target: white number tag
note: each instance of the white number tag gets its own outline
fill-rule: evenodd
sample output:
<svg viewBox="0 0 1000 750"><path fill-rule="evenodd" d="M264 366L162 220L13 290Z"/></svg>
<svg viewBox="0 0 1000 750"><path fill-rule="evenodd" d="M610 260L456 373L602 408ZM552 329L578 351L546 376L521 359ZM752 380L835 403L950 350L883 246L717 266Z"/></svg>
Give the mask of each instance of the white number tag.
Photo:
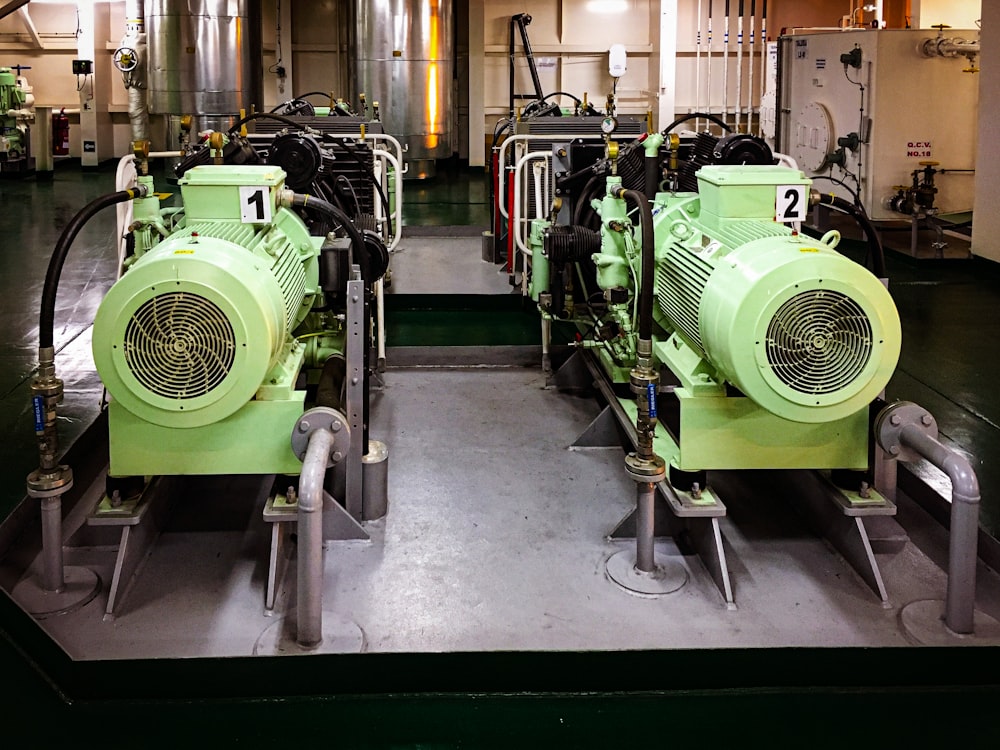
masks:
<svg viewBox="0 0 1000 750"><path fill-rule="evenodd" d="M239 191L241 207L241 223L269 223L272 219L268 188L264 186L240 186Z"/></svg>
<svg viewBox="0 0 1000 750"><path fill-rule="evenodd" d="M805 221L807 217L808 202L807 197L807 185L778 185L776 189L776 221L780 223L797 222Z"/></svg>

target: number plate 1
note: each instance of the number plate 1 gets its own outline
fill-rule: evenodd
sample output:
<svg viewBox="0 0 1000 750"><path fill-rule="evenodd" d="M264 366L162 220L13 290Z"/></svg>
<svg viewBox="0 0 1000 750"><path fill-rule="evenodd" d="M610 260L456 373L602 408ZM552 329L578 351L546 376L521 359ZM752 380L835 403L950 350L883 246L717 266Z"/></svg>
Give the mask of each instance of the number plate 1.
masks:
<svg viewBox="0 0 1000 750"><path fill-rule="evenodd" d="M776 189L776 221L780 223L797 222L802 222L806 220L808 207L807 185L778 185Z"/></svg>
<svg viewBox="0 0 1000 750"><path fill-rule="evenodd" d="M241 223L270 223L272 217L269 196L269 187L251 185L249 186L240 186L239 190L241 209Z"/></svg>

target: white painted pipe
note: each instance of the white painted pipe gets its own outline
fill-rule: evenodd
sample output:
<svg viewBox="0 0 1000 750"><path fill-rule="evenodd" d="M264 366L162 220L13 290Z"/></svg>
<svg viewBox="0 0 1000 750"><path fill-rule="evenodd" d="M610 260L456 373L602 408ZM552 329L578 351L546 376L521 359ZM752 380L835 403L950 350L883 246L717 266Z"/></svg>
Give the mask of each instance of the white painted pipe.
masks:
<svg viewBox="0 0 1000 750"><path fill-rule="evenodd" d="M696 91L695 104L695 112L702 112L701 69L702 3L698 0L697 5L696 38L696 66L695 87ZM700 126L700 118L696 120L696 127Z"/></svg>
<svg viewBox="0 0 1000 750"><path fill-rule="evenodd" d="M748 57L749 65L748 72L747 95L747 131L749 134L752 130L752 125L754 108L753 95L754 90L755 46L756 8L756 0L751 0L750 11L749 52Z"/></svg>
<svg viewBox="0 0 1000 750"><path fill-rule="evenodd" d="M739 13L737 23L736 85L735 130L741 132L742 110L742 75L744 44L744 26L745 0L739 0Z"/></svg>
<svg viewBox="0 0 1000 750"><path fill-rule="evenodd" d="M528 152L515 163L513 212L512 225L508 231L513 232L516 245L524 257L523 261L527 269L527 258L531 256L531 252L526 243L526 238L522 236L522 231L527 228L527 223L521 215L521 208L522 198L521 194L522 176L525 165L530 161L540 159L550 160L552 153L541 151L537 152ZM527 281L527 273L522 273L521 294L526 297L529 293ZM551 139L551 135L546 137Z"/></svg>
<svg viewBox="0 0 1000 750"><path fill-rule="evenodd" d="M723 72L723 91L722 120L728 124L729 109L728 106L728 93L729 83L728 76L729 58L730 0L726 0L726 4L724 22L724 39Z"/></svg>
<svg viewBox="0 0 1000 750"><path fill-rule="evenodd" d="M713 46L713 0L709 0L708 5L707 34L707 44L708 50L707 55L708 61L707 72L707 81L706 112L712 115L712 97L713 93L712 86Z"/></svg>

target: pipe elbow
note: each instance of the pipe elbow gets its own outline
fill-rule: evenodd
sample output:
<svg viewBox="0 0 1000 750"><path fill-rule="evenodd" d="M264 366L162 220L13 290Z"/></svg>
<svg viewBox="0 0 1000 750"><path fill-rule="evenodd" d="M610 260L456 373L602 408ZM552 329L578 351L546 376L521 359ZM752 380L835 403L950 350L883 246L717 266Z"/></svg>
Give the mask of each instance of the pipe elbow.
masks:
<svg viewBox="0 0 1000 750"><path fill-rule="evenodd" d="M951 480L953 500L969 504L978 504L981 498L979 485L977 476L969 461L959 453L952 451L942 462L941 468Z"/></svg>

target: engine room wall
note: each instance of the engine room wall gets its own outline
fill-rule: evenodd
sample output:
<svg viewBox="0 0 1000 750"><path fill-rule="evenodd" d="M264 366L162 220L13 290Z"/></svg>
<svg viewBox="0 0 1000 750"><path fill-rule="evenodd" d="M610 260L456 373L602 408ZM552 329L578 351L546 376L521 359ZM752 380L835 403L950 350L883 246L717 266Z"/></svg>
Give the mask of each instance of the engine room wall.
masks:
<svg viewBox="0 0 1000 750"><path fill-rule="evenodd" d="M974 211L972 250L975 255L1000 262L1000 216L995 207L995 196L1000 194L1000 123L997 116L997 104L1000 100L1000 3L985 3L982 9L981 56L980 88L979 131L979 144L976 167L976 196Z"/></svg>
<svg viewBox="0 0 1000 750"><path fill-rule="evenodd" d="M979 0L912 0L912 25L916 28L931 28L938 24L946 24L954 28L975 28L983 12L983 3ZM995 4L986 2L986 6Z"/></svg>
<svg viewBox="0 0 1000 750"><path fill-rule="evenodd" d="M262 63L264 74L264 105L267 110L298 95L313 91L334 92L335 96L346 98L348 94L347 69L349 14L346 3L333 0L321 2L308 2L304 0L263 0L263 44Z"/></svg>
<svg viewBox="0 0 1000 750"><path fill-rule="evenodd" d="M70 119L70 156L80 158L83 147L78 112L84 104L96 111L98 118L97 148L99 158L109 158L126 150L129 140L126 91L117 72L111 64L111 58L124 32L124 3L94 3L94 69L92 85L72 73L72 61L79 58L77 39L79 28L75 3L46 3L30 5L0 20L0 65L12 67L19 65L31 68L23 72L33 89L36 107L51 107L55 112L65 108ZM82 102L78 86L93 93L93 98ZM40 144L33 143L32 148L37 154Z"/></svg>

